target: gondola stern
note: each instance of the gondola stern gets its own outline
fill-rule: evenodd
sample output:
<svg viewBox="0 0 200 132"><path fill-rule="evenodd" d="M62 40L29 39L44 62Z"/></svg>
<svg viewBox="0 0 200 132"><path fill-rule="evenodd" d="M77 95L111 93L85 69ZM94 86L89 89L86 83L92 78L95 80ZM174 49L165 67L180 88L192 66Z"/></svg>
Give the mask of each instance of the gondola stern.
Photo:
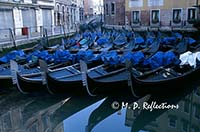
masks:
<svg viewBox="0 0 200 132"><path fill-rule="evenodd" d="M49 82L50 82L50 78L51 78L48 73L49 71L48 72L48 67L47 63L43 60L40 59L39 62L40 68L42 75L42 81L43 85L46 85L46 89L49 94L54 95L55 95L55 91L54 93L53 91L50 87Z"/></svg>
<svg viewBox="0 0 200 132"><path fill-rule="evenodd" d="M19 81L19 77L17 76L20 76L18 70L18 66L17 62L16 62L13 60L11 60L10 63L11 72L12 76L12 81L14 86L16 86L20 93L25 94L29 94L23 90L20 86Z"/></svg>
<svg viewBox="0 0 200 132"><path fill-rule="evenodd" d="M91 92L91 91L89 87L90 85L89 84L88 77L89 79L87 71L88 69L87 70L87 65L84 61L80 60L80 65L82 77L82 82L83 88L85 88L90 97L91 96L97 96L95 95Z"/></svg>
<svg viewBox="0 0 200 132"><path fill-rule="evenodd" d="M43 78L45 76L46 82L45 86L46 84L46 89L49 94L51 95L55 95L54 89L53 91L50 85L51 79L50 80L51 76L47 73L46 72L44 76L43 74Z"/></svg>
<svg viewBox="0 0 200 132"><path fill-rule="evenodd" d="M126 61L126 67L128 79L128 87L131 91L132 95L137 98L141 98L140 97L137 93L136 95L135 88L133 87L134 85L134 78L135 78L132 74L133 70L132 72L132 65L131 61L127 60Z"/></svg>

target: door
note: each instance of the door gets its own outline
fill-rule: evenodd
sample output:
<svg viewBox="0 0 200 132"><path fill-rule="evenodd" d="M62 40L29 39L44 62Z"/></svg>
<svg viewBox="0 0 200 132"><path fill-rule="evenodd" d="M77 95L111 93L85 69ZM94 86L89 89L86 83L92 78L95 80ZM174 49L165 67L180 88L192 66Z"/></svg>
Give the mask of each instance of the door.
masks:
<svg viewBox="0 0 200 132"><path fill-rule="evenodd" d="M12 9L0 9L0 39L9 39L9 30L7 29L12 28L14 27L14 22Z"/></svg>

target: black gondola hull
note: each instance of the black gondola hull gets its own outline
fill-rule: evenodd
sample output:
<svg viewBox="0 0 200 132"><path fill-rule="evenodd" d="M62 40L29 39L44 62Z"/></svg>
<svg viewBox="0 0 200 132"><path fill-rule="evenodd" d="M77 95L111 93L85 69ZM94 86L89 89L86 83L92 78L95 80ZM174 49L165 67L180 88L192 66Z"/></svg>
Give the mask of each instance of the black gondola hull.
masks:
<svg viewBox="0 0 200 132"><path fill-rule="evenodd" d="M35 81L37 80L33 80L29 79L31 80L26 79L20 75L18 73L17 76L18 81L16 85L18 85L17 87L20 92L25 93L31 93L36 92L45 91L45 84L44 86L42 80L39 80Z"/></svg>
<svg viewBox="0 0 200 132"><path fill-rule="evenodd" d="M74 94L86 94L86 92L83 88L82 84L82 80L76 79L78 80L70 81L62 81L52 78L48 73L47 75L47 87L46 87L49 93L54 94L59 93Z"/></svg>
<svg viewBox="0 0 200 132"><path fill-rule="evenodd" d="M176 94L181 91L182 91L185 86L189 86L194 84L197 83L198 76L200 73L200 67L199 67L195 69L190 71L189 72L177 77L165 79L159 79L155 81L150 81L140 80L132 76L132 85L131 89L138 95L153 94L157 95L170 94L168 95Z"/></svg>
<svg viewBox="0 0 200 132"><path fill-rule="evenodd" d="M128 85L127 72L124 70L120 70L117 72L113 72L112 74L100 77L102 79L96 78L94 79L87 75L88 90L91 94L96 95L126 95L131 93L131 89L129 89Z"/></svg>
<svg viewBox="0 0 200 132"><path fill-rule="evenodd" d="M8 77L1 77L0 82L1 86L0 87L3 88L9 88L13 86L11 77L7 78Z"/></svg>

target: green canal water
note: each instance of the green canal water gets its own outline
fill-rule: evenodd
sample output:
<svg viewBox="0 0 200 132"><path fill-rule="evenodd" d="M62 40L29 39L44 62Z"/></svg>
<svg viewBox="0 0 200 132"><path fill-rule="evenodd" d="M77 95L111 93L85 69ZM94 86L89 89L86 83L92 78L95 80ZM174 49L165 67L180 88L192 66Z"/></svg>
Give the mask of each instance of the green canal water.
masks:
<svg viewBox="0 0 200 132"><path fill-rule="evenodd" d="M180 92L171 96L162 96L148 95L142 98L138 99L131 97L122 97L118 96L106 97L107 96L99 97L81 97L65 95L50 95L42 93L31 95L23 95L14 90L0 90L0 132L169 132L167 131L176 132L200 132L200 86L189 86L184 92ZM148 102L148 107L143 105ZM141 107L136 108L137 105Z"/></svg>

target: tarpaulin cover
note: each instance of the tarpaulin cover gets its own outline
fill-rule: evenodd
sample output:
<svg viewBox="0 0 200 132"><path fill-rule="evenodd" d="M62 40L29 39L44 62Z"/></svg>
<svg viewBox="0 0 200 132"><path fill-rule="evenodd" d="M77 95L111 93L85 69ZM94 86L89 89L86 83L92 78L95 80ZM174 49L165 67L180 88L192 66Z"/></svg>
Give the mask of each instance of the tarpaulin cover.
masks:
<svg viewBox="0 0 200 132"><path fill-rule="evenodd" d="M136 51L138 52L128 52L121 57L120 60L121 63L125 63L127 59L128 60L131 61L133 65L136 65L144 61L145 57L143 53L140 51Z"/></svg>
<svg viewBox="0 0 200 132"><path fill-rule="evenodd" d="M121 63L120 62L120 58L117 53L117 52L113 50L114 51L104 52L103 52L100 54L99 55L97 58L101 58L101 59L105 64L109 64L113 65Z"/></svg>
<svg viewBox="0 0 200 132"><path fill-rule="evenodd" d="M192 39L194 38L188 37L185 39L189 42L187 43L190 44L190 45L196 42L196 40Z"/></svg>
<svg viewBox="0 0 200 132"><path fill-rule="evenodd" d="M176 37L174 36L170 37L165 37L162 39L162 43L164 44L168 44L166 45L170 44L174 44L176 41Z"/></svg>
<svg viewBox="0 0 200 132"><path fill-rule="evenodd" d="M38 60L39 59L45 60L47 62L52 62L54 60L52 55L49 54L48 51L44 50L45 51L42 51L37 50L27 55L26 60L29 62L34 62Z"/></svg>
<svg viewBox="0 0 200 132"><path fill-rule="evenodd" d="M56 50L54 54L53 55L54 63L60 63L68 61L72 61L73 60L73 56L71 54L68 50Z"/></svg>
<svg viewBox="0 0 200 132"><path fill-rule="evenodd" d="M112 42L115 44L119 46L120 45L124 45L126 42L127 41L125 36L124 35L120 35Z"/></svg>
<svg viewBox="0 0 200 132"><path fill-rule="evenodd" d="M84 32L83 35L84 39L85 38L90 36L90 32Z"/></svg>
<svg viewBox="0 0 200 132"><path fill-rule="evenodd" d="M156 54L149 58L145 60L144 59L143 65L146 65L144 66L148 65L152 68L150 69L155 69L161 66L166 66L171 64L175 64L175 65L179 64L180 61L179 60L175 55L173 52L169 51L164 53L165 52L160 51L159 50Z"/></svg>
<svg viewBox="0 0 200 132"><path fill-rule="evenodd" d="M141 44L145 42L144 41L143 37L139 36L138 35L135 39L135 43L137 44Z"/></svg>
<svg viewBox="0 0 200 132"><path fill-rule="evenodd" d="M11 60L13 60L19 57L25 57L25 53L21 50L16 50L12 51L8 53L4 56L0 58L0 62L5 63L7 63Z"/></svg>
<svg viewBox="0 0 200 132"><path fill-rule="evenodd" d="M173 34L176 38L181 40L183 37L180 33L176 32L177 33L173 33Z"/></svg>
<svg viewBox="0 0 200 132"><path fill-rule="evenodd" d="M127 31L126 36L130 38L131 36L132 38L133 34L132 32L128 32Z"/></svg>
<svg viewBox="0 0 200 132"><path fill-rule="evenodd" d="M151 37L148 37L146 40L146 44L149 45L151 45L154 41L155 38Z"/></svg>
<svg viewBox="0 0 200 132"><path fill-rule="evenodd" d="M89 41L87 39L83 39L79 42L81 46L82 45L83 45L87 43Z"/></svg>
<svg viewBox="0 0 200 132"><path fill-rule="evenodd" d="M97 36L100 37L102 37L103 33L102 35L102 32L98 31L100 32L97 32Z"/></svg>
<svg viewBox="0 0 200 132"><path fill-rule="evenodd" d="M94 60L95 58L95 56L92 50L89 50L85 51L79 51L76 55L76 59L78 63L80 60L84 60L87 64L88 63Z"/></svg>
<svg viewBox="0 0 200 132"><path fill-rule="evenodd" d="M68 40L68 43L73 45L74 44L76 43L76 40L72 38L73 39Z"/></svg>
<svg viewBox="0 0 200 132"><path fill-rule="evenodd" d="M102 37L100 38L96 41L98 45L102 45L109 42L108 38L106 37Z"/></svg>

